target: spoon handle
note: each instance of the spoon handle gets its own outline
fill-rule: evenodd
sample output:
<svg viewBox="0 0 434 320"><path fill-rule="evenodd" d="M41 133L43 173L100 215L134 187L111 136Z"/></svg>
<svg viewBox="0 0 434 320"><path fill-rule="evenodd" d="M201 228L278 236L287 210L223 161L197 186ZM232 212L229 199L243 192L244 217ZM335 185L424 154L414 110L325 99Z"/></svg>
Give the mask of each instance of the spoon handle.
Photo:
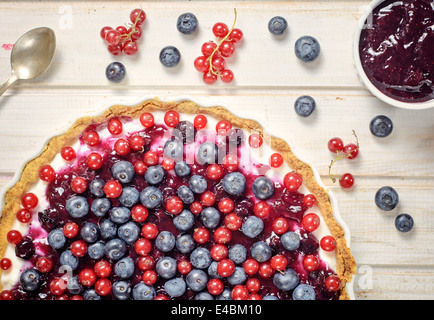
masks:
<svg viewBox="0 0 434 320"><path fill-rule="evenodd" d="M8 87L14 83L17 79L16 75L13 73L11 73L10 77L8 79L0 88L0 96L2 96L4 92L8 89Z"/></svg>

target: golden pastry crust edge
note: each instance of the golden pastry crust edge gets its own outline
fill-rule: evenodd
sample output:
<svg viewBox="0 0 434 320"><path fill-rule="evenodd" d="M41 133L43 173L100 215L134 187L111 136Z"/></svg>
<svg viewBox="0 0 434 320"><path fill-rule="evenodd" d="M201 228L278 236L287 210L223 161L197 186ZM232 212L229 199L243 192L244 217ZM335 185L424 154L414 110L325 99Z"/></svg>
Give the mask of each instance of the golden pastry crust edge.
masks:
<svg viewBox="0 0 434 320"><path fill-rule="evenodd" d="M11 230L16 218L16 213L20 207L20 201L16 201L39 179L39 168L43 165L51 162L60 151L63 146L72 145L74 141L81 136L83 132L89 125L107 122L111 117L124 117L137 118L144 112L163 111L174 110L180 113L201 114L207 114L219 119L225 119L231 122L233 126L249 130L253 130L269 138L271 142L271 148L280 153L291 168L302 175L304 184L317 199L319 209L337 244L336 248L337 272L342 284L339 294L339 299L344 300L350 299L345 287L356 272L356 264L344 236L344 231L333 215L333 209L327 191L317 183L312 168L295 156L287 142L279 138L269 135L263 129L258 122L250 119L242 119L232 114L225 108L220 106L208 107L203 107L191 101L164 102L156 98L144 101L134 106L114 105L106 110L100 116L90 116L80 118L64 133L50 139L38 156L26 163L18 180L5 194L3 207L0 219L0 257L4 256L8 243L6 239L7 233ZM0 282L0 293L2 288ZM0 270L1 278L2 270Z"/></svg>

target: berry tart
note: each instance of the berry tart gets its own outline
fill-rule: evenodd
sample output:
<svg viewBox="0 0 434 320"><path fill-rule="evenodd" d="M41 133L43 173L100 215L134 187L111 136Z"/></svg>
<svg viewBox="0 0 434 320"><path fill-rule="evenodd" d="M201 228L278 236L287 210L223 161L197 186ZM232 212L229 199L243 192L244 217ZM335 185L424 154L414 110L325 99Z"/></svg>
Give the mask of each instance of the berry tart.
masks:
<svg viewBox="0 0 434 320"><path fill-rule="evenodd" d="M162 300L174 299L217 300L276 300L349 299L352 295L349 289L356 265L347 243L348 236L329 192L318 181L318 176L310 165L298 159L285 141L268 135L256 121L239 118L222 107L203 107L188 100L169 102L151 99L132 106L114 105L99 115L79 119L65 133L50 139L39 155L25 165L17 181L5 194L0 226L0 300L99 300L103 299Z"/></svg>

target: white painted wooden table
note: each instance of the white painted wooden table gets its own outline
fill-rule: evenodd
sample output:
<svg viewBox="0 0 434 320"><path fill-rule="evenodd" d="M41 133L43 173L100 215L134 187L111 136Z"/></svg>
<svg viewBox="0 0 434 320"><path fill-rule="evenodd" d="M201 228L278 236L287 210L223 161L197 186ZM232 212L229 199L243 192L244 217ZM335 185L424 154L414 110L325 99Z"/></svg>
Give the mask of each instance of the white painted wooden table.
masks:
<svg viewBox="0 0 434 320"><path fill-rule="evenodd" d="M236 114L261 120L276 135L290 140L299 151L319 169L323 182L331 188L337 196L341 213L351 231L351 247L358 266L354 287L356 299L434 299L434 291L434 109L413 111L394 108L373 97L360 83L353 66L352 41L357 22L369 0L331 1L284 1L278 2L256 1L174 1L137 2L119 1L50 1L26 2L1 1L0 6L0 77L6 80L10 72L10 52L4 44L12 44L25 32L38 26L48 26L55 30L57 38L57 51L50 70L37 80L22 82L11 88L0 99L0 187L4 188L28 158L37 154L48 137L69 126L72 120L86 113L101 110L105 104L115 100L136 100L139 96L154 95L166 100L181 94L229 106ZM202 42L214 39L211 30L214 23L221 21L231 25L234 17L233 7L238 11L237 27L243 30L245 38L228 64L235 74L235 83L225 86L220 83L210 86L203 84L200 74L193 68L193 60L199 55ZM99 30L106 25L115 27L128 21L129 12L140 4L147 14L138 56L113 58L99 37ZM355 187L350 191L344 191L328 178L328 166L333 157L327 148L327 141L337 135L347 143L355 141L352 135L353 128L357 133L360 143L360 155L355 161L341 160L334 166L333 173L352 172L356 178ZM312 35L318 39L322 48L320 59L310 66L299 62L293 52L294 41L302 35ZM374 193L383 185L391 185L399 192L400 202L396 209L386 213L378 209L374 202ZM394 121L393 134L385 139L375 138L369 131L369 121L378 114L387 115ZM175 24L178 16L189 10L199 18L199 32L193 36L185 36L178 32ZM114 59L123 62L127 69L127 80L119 85L109 84L105 77L105 67ZM181 51L182 59L179 66L169 70L161 65L158 58L159 51L166 45L174 45ZM300 118L293 110L294 99L303 94L314 96L318 109L308 118ZM268 19L276 15L283 15L289 23L289 32L282 38L273 37L267 30ZM409 212L415 220L415 227L409 234L399 233L394 226L395 215Z"/></svg>

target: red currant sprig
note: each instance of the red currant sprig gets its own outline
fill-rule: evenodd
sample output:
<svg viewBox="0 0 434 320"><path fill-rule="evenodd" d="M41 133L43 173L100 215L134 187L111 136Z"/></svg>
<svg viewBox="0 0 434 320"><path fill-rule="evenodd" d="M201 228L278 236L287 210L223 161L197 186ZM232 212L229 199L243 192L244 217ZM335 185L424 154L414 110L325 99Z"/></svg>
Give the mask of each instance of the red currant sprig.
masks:
<svg viewBox="0 0 434 320"><path fill-rule="evenodd" d="M358 156L359 152L359 144L358 137L353 129L353 134L356 139L356 143L350 143L344 146L342 139L336 137L329 140L328 145L328 149L332 152L336 153L337 158L336 156L335 160L332 160L329 166L329 176L333 183L335 183L337 178L331 174L331 169L334 164L338 161L344 158L350 159L354 159ZM346 189L351 188L354 184L354 177L351 173L346 173L339 178L339 182L342 188Z"/></svg>
<svg viewBox="0 0 434 320"><path fill-rule="evenodd" d="M211 41L203 44L201 50L203 55L196 58L194 62L194 66L198 71L203 73L203 81L208 84L212 84L216 82L219 77L224 83L229 83L233 81L234 75L232 71L226 68L226 57L230 57L235 51L235 44L242 39L243 35L242 30L235 28L237 16L236 8L234 10L235 14L235 18L231 29L228 28L227 25L221 22L216 23L213 27L213 34L220 39L219 43L217 44Z"/></svg>

